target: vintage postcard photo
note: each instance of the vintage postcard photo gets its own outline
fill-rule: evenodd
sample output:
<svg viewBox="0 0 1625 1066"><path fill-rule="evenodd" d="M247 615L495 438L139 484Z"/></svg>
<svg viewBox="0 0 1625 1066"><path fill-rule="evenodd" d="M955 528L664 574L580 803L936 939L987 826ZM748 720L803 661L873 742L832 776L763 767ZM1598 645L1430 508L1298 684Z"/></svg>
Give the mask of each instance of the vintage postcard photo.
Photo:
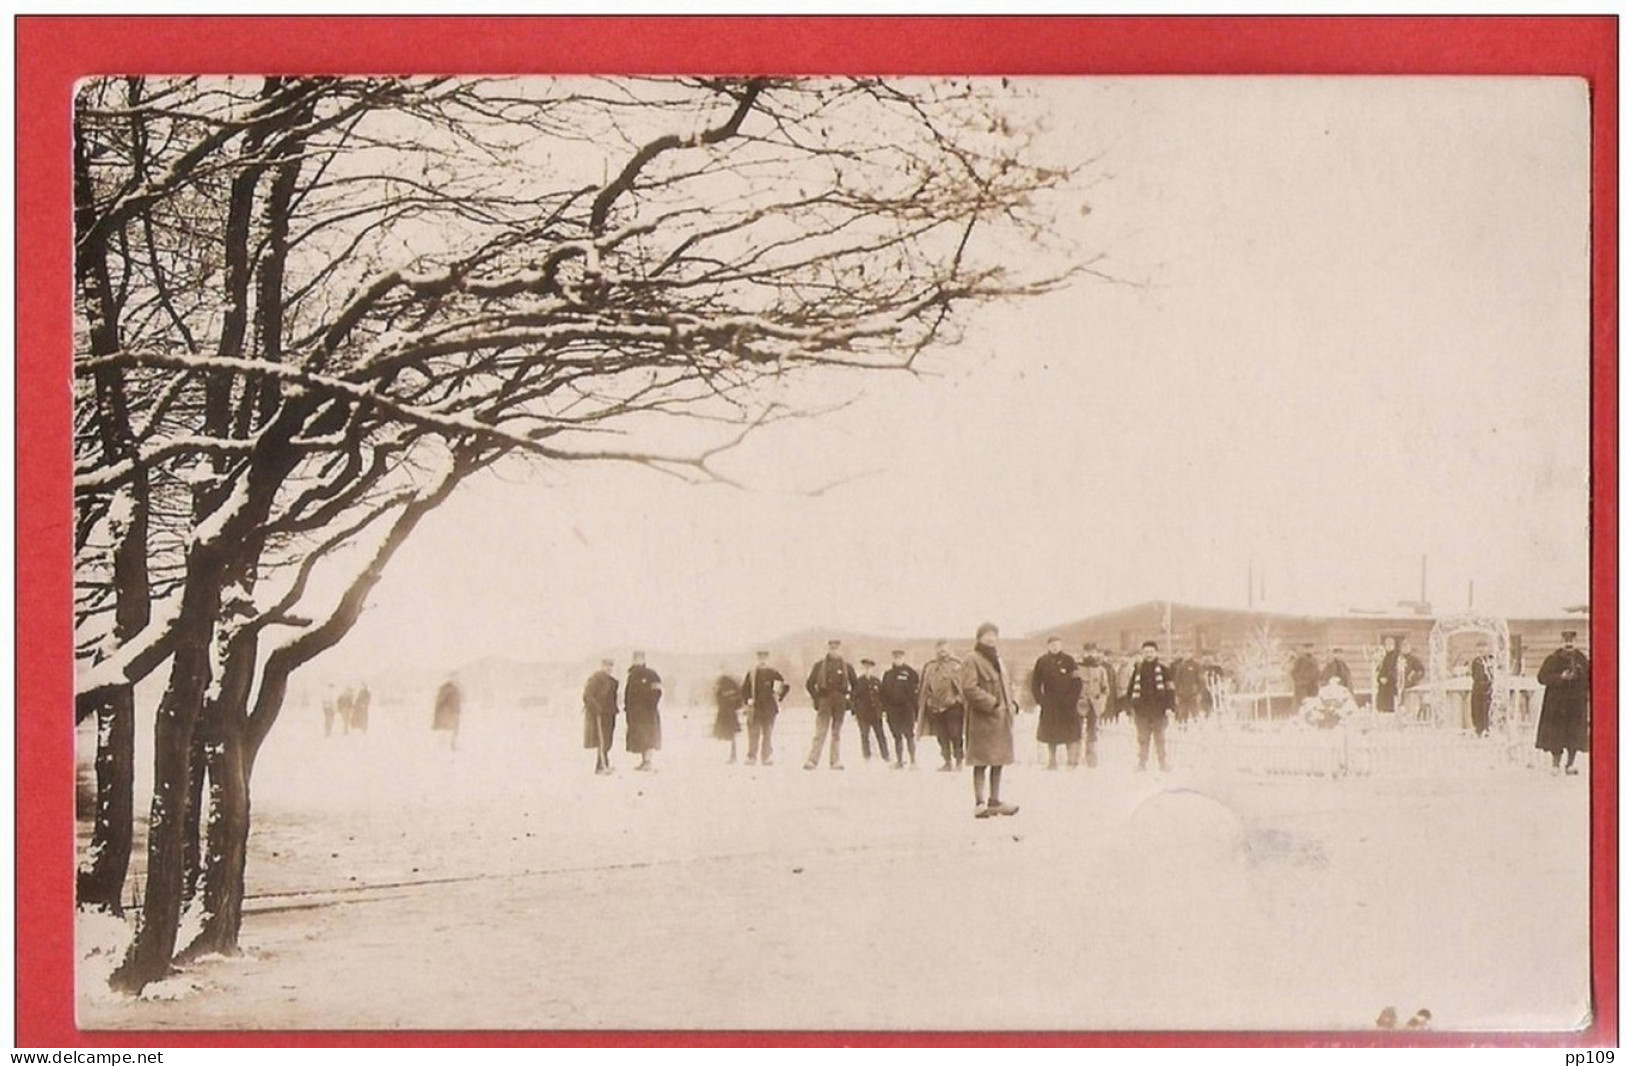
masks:
<svg viewBox="0 0 1625 1066"><path fill-rule="evenodd" d="M188 75L87 77L73 96L73 516L77 846L74 1015L83 1031L444 1030L1570 1032L1592 1025L1591 101L1581 77Z"/></svg>

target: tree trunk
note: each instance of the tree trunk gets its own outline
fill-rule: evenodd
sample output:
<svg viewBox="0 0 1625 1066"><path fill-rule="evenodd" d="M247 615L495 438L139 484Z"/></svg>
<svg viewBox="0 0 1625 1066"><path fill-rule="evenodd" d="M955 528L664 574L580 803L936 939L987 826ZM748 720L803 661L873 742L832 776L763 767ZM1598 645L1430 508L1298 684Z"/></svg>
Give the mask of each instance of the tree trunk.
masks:
<svg viewBox="0 0 1625 1066"><path fill-rule="evenodd" d="M192 735L210 677L209 654L215 610L183 612L169 685L158 709L155 728L154 791L150 816L145 895L140 924L128 953L109 981L115 991L135 993L170 973L182 904L186 810L190 788ZM219 586L214 587L214 600L219 601Z"/></svg>
<svg viewBox="0 0 1625 1066"><path fill-rule="evenodd" d="M204 923L201 932L181 953L179 961L186 962L208 953L237 954L244 896L247 847L250 828L249 771L246 738L246 716L240 713L230 716L208 746L208 766L210 810L205 871L202 884Z"/></svg>
<svg viewBox="0 0 1625 1066"><path fill-rule="evenodd" d="M203 868L202 835L202 814L205 783L210 774L207 751L210 729L205 714L194 727L190 751L190 764L183 846L183 904L192 900L195 896Z"/></svg>
<svg viewBox="0 0 1625 1066"><path fill-rule="evenodd" d="M77 901L79 906L104 909L122 915L122 893L132 846L134 789L134 686L125 685L108 690L97 703L96 802L92 839L87 863L77 873Z"/></svg>
<svg viewBox="0 0 1625 1066"><path fill-rule="evenodd" d="M80 906L103 907L119 915L133 837L134 721L133 683L113 687L91 700L97 720L97 802L88 862L78 875L77 893ZM151 619L148 546L149 483L135 444L123 372L111 369L94 375L98 436L109 459L132 462L133 473L127 491L128 512L109 524L117 541L112 560L116 600L113 636L122 644L141 632ZM79 240L75 258L77 293L89 327L92 355L108 355L123 348L120 324L122 303L113 284L106 241ZM76 235L83 239L95 216L89 157L76 120L73 158Z"/></svg>
<svg viewBox="0 0 1625 1066"><path fill-rule="evenodd" d="M253 760L248 739L248 701L258 663L257 631L246 630L238 632L229 645L217 696L205 704L199 727L208 781L209 817L207 825L207 848L202 865L202 897L203 929L178 957L184 962L208 953L236 954L243 905L249 818L249 780Z"/></svg>

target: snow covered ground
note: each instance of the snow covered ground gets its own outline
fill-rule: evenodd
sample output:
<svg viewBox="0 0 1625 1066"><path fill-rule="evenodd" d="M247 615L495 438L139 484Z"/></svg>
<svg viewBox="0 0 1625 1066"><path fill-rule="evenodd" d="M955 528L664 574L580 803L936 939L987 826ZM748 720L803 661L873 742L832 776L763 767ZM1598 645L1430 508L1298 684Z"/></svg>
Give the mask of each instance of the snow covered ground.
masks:
<svg viewBox="0 0 1625 1066"><path fill-rule="evenodd" d="M1232 735L1170 731L1172 773L1134 774L1132 728L1126 720L1104 731L1099 769L1047 772L1035 763L1034 715L1020 721L1022 764L1007 770L1006 798L1022 805L1017 817L973 820L969 773L937 773L934 742L911 773L862 761L852 721L843 732L845 772L802 770L812 714L792 706L781 719L774 767L723 766L727 746L708 738L709 711L668 707L658 774L632 773L632 758L617 749L615 775L594 777L577 716L468 707L458 751L427 729L428 709L375 706L369 735L322 737L318 714L290 715L270 738L257 773L243 957L205 959L139 1002L119 999L104 988L125 929L105 918L81 920L79 1022L85 1028L433 1029L438 1028L1104 1029L1119 1028L1370 1029L1382 1008L1431 1010L1436 1030L1573 1028L1585 1024L1588 999L1588 776L1555 778L1443 737L1440 756L1379 775L1336 778L1237 770Z"/></svg>

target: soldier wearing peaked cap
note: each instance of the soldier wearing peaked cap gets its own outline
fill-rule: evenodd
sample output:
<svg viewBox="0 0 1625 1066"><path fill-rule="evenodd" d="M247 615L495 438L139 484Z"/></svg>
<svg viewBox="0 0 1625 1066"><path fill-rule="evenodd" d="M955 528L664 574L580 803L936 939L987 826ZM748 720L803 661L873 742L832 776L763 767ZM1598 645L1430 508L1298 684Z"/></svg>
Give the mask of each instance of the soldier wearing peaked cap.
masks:
<svg viewBox="0 0 1625 1066"><path fill-rule="evenodd" d="M916 757L915 726L920 680L920 674L905 662L905 652L901 649L894 649L891 654L892 664L881 679L880 694L888 727L891 731L898 769L904 768L905 743L907 751L907 766L917 768Z"/></svg>
<svg viewBox="0 0 1625 1066"><path fill-rule="evenodd" d="M853 692L853 708L860 732L860 741L863 757L867 763L872 757L871 735L883 761L890 762L890 756L884 728L882 703L880 694L881 680L875 673L876 662L866 657L859 661L863 671L857 676Z"/></svg>
<svg viewBox="0 0 1625 1066"><path fill-rule="evenodd" d="M1578 774L1574 764L1576 752L1589 750L1590 659L1576 646L1577 631L1564 631L1561 635L1564 644L1544 660L1536 677L1545 688L1536 739L1537 749L1550 752L1552 773ZM1560 770L1559 759L1566 753L1566 763Z"/></svg>
<svg viewBox="0 0 1625 1066"><path fill-rule="evenodd" d="M584 747L596 749L595 773L602 775L611 773L609 753L613 740L619 700L619 683L613 675L613 660L607 658L601 661L600 668L589 677L583 692L584 730Z"/></svg>
<svg viewBox="0 0 1625 1066"><path fill-rule="evenodd" d="M780 702L788 695L790 687L778 670L768 664L769 653L765 650L757 651L757 662L745 676L742 688L742 696L746 702L748 741L747 764L755 764L759 758L762 765L772 765L772 737Z"/></svg>
<svg viewBox="0 0 1625 1066"><path fill-rule="evenodd" d="M841 654L841 640L829 640L826 656L813 666L806 681L806 690L813 700L816 715L815 734L804 769L816 769L822 756L825 740L829 740L829 768L835 770L844 769L839 756L840 734L846 711L857 683L855 671Z"/></svg>

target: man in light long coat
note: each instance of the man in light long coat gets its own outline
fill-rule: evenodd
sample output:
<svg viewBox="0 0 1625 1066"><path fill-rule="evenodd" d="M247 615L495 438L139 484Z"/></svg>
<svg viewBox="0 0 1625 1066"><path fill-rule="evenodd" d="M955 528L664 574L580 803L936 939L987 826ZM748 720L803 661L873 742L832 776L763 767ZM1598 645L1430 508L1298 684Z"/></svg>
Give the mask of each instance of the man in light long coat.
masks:
<svg viewBox="0 0 1625 1066"><path fill-rule="evenodd" d="M1100 718L1106 716L1115 696L1114 678L1111 666L1101 655L1096 644L1088 643L1083 646L1083 655L1079 662L1079 674L1085 723L1085 736L1084 761L1086 766L1095 767L1097 762L1098 723Z"/></svg>
<svg viewBox="0 0 1625 1066"><path fill-rule="evenodd" d="M1019 807L1001 802L1000 795L1002 768L1014 762L1013 718L1018 709L997 651L998 629L991 623L984 623L977 630L975 647L961 668L961 679L966 701L966 757L972 766L977 818L1016 814Z"/></svg>

